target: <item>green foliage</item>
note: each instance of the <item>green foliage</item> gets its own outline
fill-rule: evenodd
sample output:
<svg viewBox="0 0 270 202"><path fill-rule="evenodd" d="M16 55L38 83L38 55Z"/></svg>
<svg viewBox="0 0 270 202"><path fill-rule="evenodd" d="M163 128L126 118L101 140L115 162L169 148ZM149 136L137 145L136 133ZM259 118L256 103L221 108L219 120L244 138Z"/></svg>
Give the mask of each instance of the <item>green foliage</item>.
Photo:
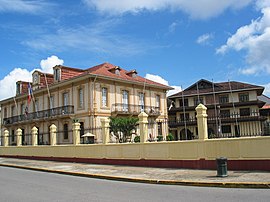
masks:
<svg viewBox="0 0 270 202"><path fill-rule="evenodd" d="M136 143L140 142L140 136L135 136L134 141Z"/></svg>
<svg viewBox="0 0 270 202"><path fill-rule="evenodd" d="M109 122L110 128L110 132L111 130L114 134L114 135L118 137L120 143L121 142L126 142L126 137L131 135L131 131L136 129L136 127L138 124L139 119L138 118L130 117L110 117L110 124ZM120 136L119 138L119 132L122 132L123 134L123 140Z"/></svg>
<svg viewBox="0 0 270 202"><path fill-rule="evenodd" d="M173 141L174 140L174 136L170 133L170 134L166 136L166 140L169 141Z"/></svg>
<svg viewBox="0 0 270 202"><path fill-rule="evenodd" d="M163 140L163 136L162 135L158 135L157 137L157 141L162 141Z"/></svg>

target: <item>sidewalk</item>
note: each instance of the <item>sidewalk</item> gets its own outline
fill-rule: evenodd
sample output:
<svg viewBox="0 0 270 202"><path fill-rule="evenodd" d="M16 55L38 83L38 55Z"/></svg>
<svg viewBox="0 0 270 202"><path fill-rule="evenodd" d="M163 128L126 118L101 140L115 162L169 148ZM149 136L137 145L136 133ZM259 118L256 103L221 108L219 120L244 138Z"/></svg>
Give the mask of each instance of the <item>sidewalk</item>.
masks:
<svg viewBox="0 0 270 202"><path fill-rule="evenodd" d="M28 160L9 158L0 158L0 166L12 167L26 169L64 174L95 178L124 181L135 182L158 184L184 185L197 186L227 187L228 188L270 188L270 172L250 171L228 171L228 177L216 177L216 170L202 170L163 168L141 167L137 167L113 165L87 164L77 163L70 163L47 161Z"/></svg>

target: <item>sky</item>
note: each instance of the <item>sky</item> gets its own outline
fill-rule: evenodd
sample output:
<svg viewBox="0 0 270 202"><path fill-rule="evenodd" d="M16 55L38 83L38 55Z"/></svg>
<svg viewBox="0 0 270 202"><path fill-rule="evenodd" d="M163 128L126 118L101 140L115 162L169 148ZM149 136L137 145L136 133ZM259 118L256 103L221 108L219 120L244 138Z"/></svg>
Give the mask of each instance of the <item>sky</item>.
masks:
<svg viewBox="0 0 270 202"><path fill-rule="evenodd" d="M270 96L270 0L198 0L194 1L182 0L81 0L0 0L0 100L11 97L15 95L15 82L19 80L30 81L33 70L38 69L44 72L52 73L52 67L59 64L71 67L85 69L106 62L111 63L127 70L136 69L139 75L173 87L176 89L168 94L172 94L188 87L200 79L205 79L216 82L233 81L244 82L264 86L265 88L264 94Z"/></svg>

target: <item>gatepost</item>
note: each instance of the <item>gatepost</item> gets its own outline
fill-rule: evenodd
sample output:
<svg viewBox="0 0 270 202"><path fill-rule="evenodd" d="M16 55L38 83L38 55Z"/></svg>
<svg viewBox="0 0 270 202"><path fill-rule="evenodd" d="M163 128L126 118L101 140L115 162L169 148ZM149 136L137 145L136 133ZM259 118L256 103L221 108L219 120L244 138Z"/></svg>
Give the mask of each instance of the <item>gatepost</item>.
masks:
<svg viewBox="0 0 270 202"><path fill-rule="evenodd" d="M76 122L72 124L73 128L73 145L77 145L80 144L80 125L82 125L78 122Z"/></svg>
<svg viewBox="0 0 270 202"><path fill-rule="evenodd" d="M101 120L102 132L102 136L103 144L105 144L109 143L110 138L109 135L110 135L109 132L110 132L109 128L110 124L109 126L109 120L106 118Z"/></svg>
<svg viewBox="0 0 270 202"><path fill-rule="evenodd" d="M32 146L37 146L38 144L38 140L37 136L38 132L38 129L34 126L31 131L32 139Z"/></svg>
<svg viewBox="0 0 270 202"><path fill-rule="evenodd" d="M22 146L22 129L19 128L16 130L16 134L17 138L16 137L17 142L16 140L17 146Z"/></svg>
<svg viewBox="0 0 270 202"><path fill-rule="evenodd" d="M148 116L145 112L141 112L138 116L139 117L139 121L140 137L140 142L143 143L147 142L148 136Z"/></svg>
<svg viewBox="0 0 270 202"><path fill-rule="evenodd" d="M50 127L50 143L52 146L56 145L57 141L56 140L56 135L57 129L56 125L52 124Z"/></svg>
<svg viewBox="0 0 270 202"><path fill-rule="evenodd" d="M4 147L8 146L8 141L9 131L8 130L4 130L4 134L2 135L4 135L3 140L3 146L6 146Z"/></svg>
<svg viewBox="0 0 270 202"><path fill-rule="evenodd" d="M207 120L207 116L208 116L206 112L207 110L207 109L203 104L199 104L195 109L197 113L196 118L197 116L197 122L198 130L199 140L204 140L208 139L208 131Z"/></svg>

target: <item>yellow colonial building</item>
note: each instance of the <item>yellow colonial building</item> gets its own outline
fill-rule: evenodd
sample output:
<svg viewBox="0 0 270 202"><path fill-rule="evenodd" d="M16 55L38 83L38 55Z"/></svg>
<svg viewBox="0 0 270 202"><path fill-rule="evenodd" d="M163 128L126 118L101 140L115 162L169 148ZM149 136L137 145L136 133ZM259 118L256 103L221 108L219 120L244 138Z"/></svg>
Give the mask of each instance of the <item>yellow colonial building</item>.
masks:
<svg viewBox="0 0 270 202"><path fill-rule="evenodd" d="M32 75L32 82L16 81L16 96L1 101L0 104L2 111L1 115L2 123L1 130L9 130L9 145L16 145L16 132L19 127L22 131L22 144L27 145L31 144L31 129L35 126L38 130L38 145L50 144L49 132L52 124L57 125L57 144L72 144L72 122L80 122L81 132L81 137L88 132L93 135L95 143L102 143L101 124L101 120L105 119L111 116L138 116L141 111L145 112L148 116L148 131L152 138L156 138L157 135L161 135L165 138L168 133L167 118L167 106L166 93L171 87L146 79L138 75L136 70L128 71L112 64L104 63L87 69L82 69L74 68L58 65L53 68L54 74L49 74L38 71L34 71ZM81 138L82 143L85 138Z"/></svg>

